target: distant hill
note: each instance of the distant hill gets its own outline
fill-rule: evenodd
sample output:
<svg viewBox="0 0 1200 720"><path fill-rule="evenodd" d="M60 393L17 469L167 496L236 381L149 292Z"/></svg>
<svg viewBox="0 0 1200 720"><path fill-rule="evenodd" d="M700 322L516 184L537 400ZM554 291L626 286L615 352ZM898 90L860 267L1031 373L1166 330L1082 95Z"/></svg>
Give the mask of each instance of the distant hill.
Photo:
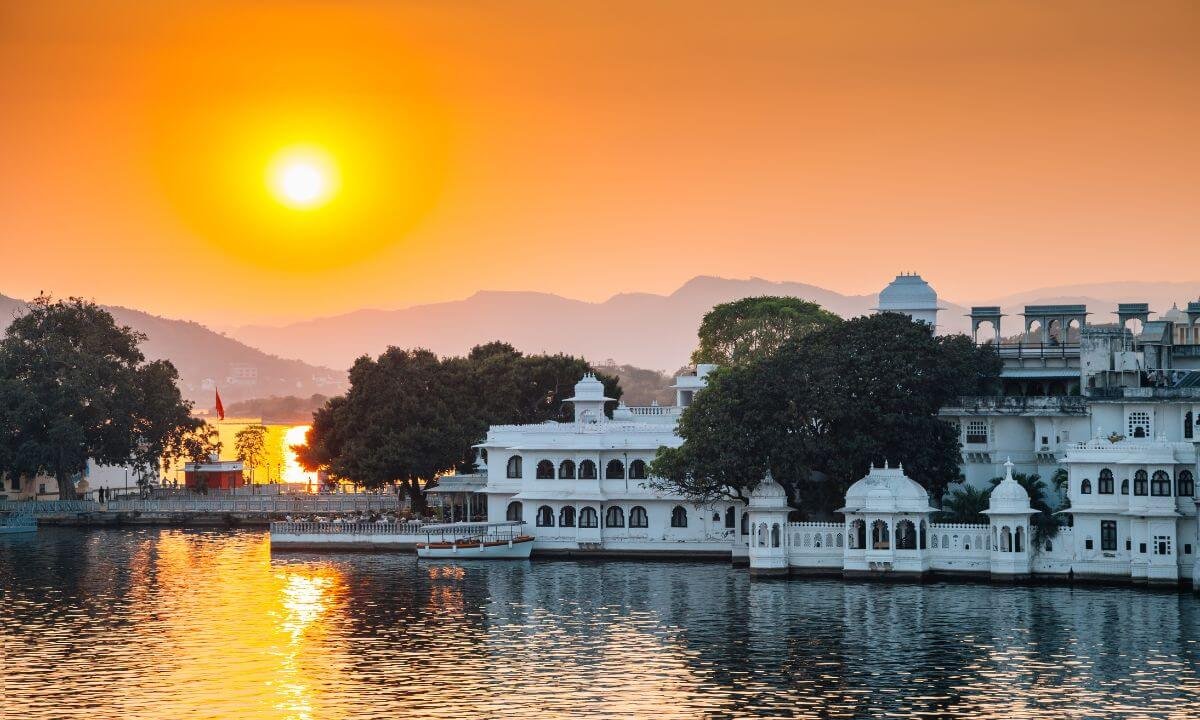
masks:
<svg viewBox="0 0 1200 720"><path fill-rule="evenodd" d="M106 306L119 324L127 325L146 334L148 338L141 348L148 359L170 359L181 375L181 389L186 398L194 400L201 409L211 407L214 399L213 387L219 388L225 404L252 397L274 395L340 394L346 387L346 373L296 360L288 360L263 352L194 322L168 319L118 306ZM24 306L23 301L0 295L0 333Z"/></svg>
<svg viewBox="0 0 1200 720"><path fill-rule="evenodd" d="M685 364L695 346L697 329L703 315L717 303L754 295L793 295L812 300L845 317L867 313L876 304L876 295L846 296L809 284L773 282L761 279L735 280L698 276L667 296L642 293L620 294L600 303L590 303L537 292L479 292L464 300L418 306L399 310L364 310L277 327L250 326L233 329L229 334L251 345L333 367L347 367L358 354L378 354L389 345L426 347L440 354L463 354L474 344L501 339L526 352L569 352L598 362L611 358L619 363L671 372ZM962 308L946 303L946 316L959 327L966 327Z"/></svg>

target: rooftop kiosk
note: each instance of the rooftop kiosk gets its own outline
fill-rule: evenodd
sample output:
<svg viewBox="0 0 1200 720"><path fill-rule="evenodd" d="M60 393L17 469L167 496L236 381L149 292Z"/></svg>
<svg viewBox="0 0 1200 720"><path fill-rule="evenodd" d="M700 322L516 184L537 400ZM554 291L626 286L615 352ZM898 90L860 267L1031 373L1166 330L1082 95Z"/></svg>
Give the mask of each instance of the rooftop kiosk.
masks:
<svg viewBox="0 0 1200 720"><path fill-rule="evenodd" d="M847 491L844 507L837 511L844 514L847 541L844 552L843 572L846 577L861 576L892 578L921 579L930 572L930 560L927 545L929 513L937 511L929 505L928 493L922 486L905 475L902 466L889 467L885 464L882 468L872 467L867 476L854 483Z"/></svg>
<svg viewBox="0 0 1200 720"><path fill-rule="evenodd" d="M1029 506L1029 494L1012 476L1013 464L1009 458L1004 465L1006 472L1005 478L990 492L988 510L983 511L989 518L991 540L990 545L990 572L993 580L1013 580L1028 579L1031 569L1030 535L1029 520L1031 515L1038 512Z"/></svg>
<svg viewBox="0 0 1200 720"><path fill-rule="evenodd" d="M764 478L751 492L748 506L749 518L749 562L751 576L780 576L788 574L788 558L786 525L789 511L786 491L768 471Z"/></svg>

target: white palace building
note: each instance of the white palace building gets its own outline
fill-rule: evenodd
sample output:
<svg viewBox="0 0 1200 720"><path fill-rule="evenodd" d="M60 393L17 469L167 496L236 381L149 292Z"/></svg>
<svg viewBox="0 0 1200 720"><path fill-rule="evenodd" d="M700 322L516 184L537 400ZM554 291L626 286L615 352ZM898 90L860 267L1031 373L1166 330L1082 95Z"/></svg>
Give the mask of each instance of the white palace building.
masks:
<svg viewBox="0 0 1200 720"><path fill-rule="evenodd" d="M753 493L749 507L733 501L705 507L647 488L647 468L660 446L678 446L675 423L714 367L703 365L676 379L676 406L618 407L606 418L602 383L588 375L574 389L575 421L491 427L480 448L479 475L447 477L435 491L456 498L485 497L488 518L524 519L536 539L537 554L660 556L731 556L758 574L809 573L922 578L939 574L1018 579L1037 576L1173 584L1199 578L1196 486L1200 412L1200 301L1153 318L1147 304L1120 304L1112 321L1092 325L1085 305L1026 305L1014 340L1004 340L1000 307L972 307L971 328L977 342L995 343L1003 362L1001 394L960 398L940 414L959 427L966 483L990 489L992 478L1007 477L992 492L987 525L949 525L933 522L929 494L897 468L876 468L848 490L840 523L790 523L784 489L768 476ZM1069 523L1052 538L1032 541L1029 499L1011 473L1038 473L1047 482L1059 468L1069 473L1066 497L1055 498ZM880 293L877 311L903 313L937 327L938 296L920 276L904 274Z"/></svg>

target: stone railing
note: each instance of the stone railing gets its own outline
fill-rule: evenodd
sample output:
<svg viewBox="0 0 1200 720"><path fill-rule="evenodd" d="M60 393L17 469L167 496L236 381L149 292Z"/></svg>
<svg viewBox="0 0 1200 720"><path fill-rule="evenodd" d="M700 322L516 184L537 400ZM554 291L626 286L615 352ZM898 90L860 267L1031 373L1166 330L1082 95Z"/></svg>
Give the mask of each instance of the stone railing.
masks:
<svg viewBox="0 0 1200 720"><path fill-rule="evenodd" d="M33 514L0 514L0 527L18 527L23 528L36 527L36 520Z"/></svg>
<svg viewBox="0 0 1200 720"><path fill-rule="evenodd" d="M42 515L72 513L95 512L101 510L102 506L98 503L86 500L0 500L0 511L8 512L20 515Z"/></svg>
<svg viewBox="0 0 1200 720"><path fill-rule="evenodd" d="M787 535L787 543L790 553L811 554L840 554L845 544L845 527L839 523L797 522L785 524L785 531Z"/></svg>
<svg viewBox="0 0 1200 720"><path fill-rule="evenodd" d="M954 401L945 406L944 410L951 409L1026 412L1027 411L1056 411L1068 413L1085 414L1087 409L1087 398L1079 396L960 396Z"/></svg>
<svg viewBox="0 0 1200 720"><path fill-rule="evenodd" d="M675 416L682 413L683 408L675 406L638 406L636 407L618 407L614 414L615 417L618 413L627 413L633 416Z"/></svg>
<svg viewBox="0 0 1200 720"><path fill-rule="evenodd" d="M422 524L414 522L406 523L378 522L374 523L346 522L340 523L334 522L288 521L271 523L270 528L271 535L415 535L421 532Z"/></svg>
<svg viewBox="0 0 1200 720"><path fill-rule="evenodd" d="M986 554L989 550L990 544L990 529L988 525L978 524L936 524L930 523L928 531L928 542L927 547L932 550L936 549L943 552L965 552Z"/></svg>
<svg viewBox="0 0 1200 720"><path fill-rule="evenodd" d="M260 513L283 514L310 514L391 511L401 510L403 503L394 496L368 496L364 495L334 496L283 496L203 498L176 498L114 501L95 508L115 512L170 513Z"/></svg>

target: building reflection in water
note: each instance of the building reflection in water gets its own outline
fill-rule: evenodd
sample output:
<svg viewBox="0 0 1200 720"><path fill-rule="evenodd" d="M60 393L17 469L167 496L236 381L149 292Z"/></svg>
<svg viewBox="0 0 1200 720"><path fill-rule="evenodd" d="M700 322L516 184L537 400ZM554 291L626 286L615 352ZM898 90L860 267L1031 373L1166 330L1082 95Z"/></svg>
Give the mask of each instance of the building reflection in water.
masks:
<svg viewBox="0 0 1200 720"><path fill-rule="evenodd" d="M610 562L427 563L403 554L271 555L263 533L130 530L100 532L50 529L30 539L1 543L0 584L5 593L0 639L5 644L5 700L26 718L237 718L275 720L376 717L736 717L751 714L805 717L1058 717L1154 714L1187 718L1200 698L1200 621L1194 596L1121 589L860 583L815 579L751 583L745 573L722 564Z"/></svg>

